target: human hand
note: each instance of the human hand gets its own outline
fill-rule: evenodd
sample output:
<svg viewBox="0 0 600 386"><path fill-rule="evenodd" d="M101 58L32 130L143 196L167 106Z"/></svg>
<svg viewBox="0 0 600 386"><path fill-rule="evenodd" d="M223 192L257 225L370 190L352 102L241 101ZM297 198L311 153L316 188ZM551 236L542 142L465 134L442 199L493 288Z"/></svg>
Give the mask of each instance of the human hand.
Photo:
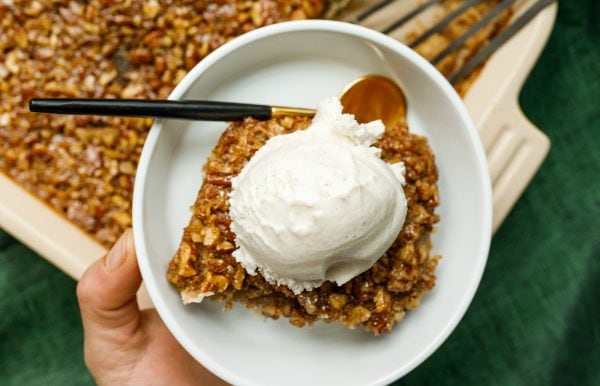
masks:
<svg viewBox="0 0 600 386"><path fill-rule="evenodd" d="M181 347L168 330L154 309L140 311L136 298L136 293L142 282L136 258L132 234L128 229L103 259L97 261L86 270L77 287L77 293L84 330L84 351L85 363L98 385L220 385L225 384L201 366Z"/></svg>

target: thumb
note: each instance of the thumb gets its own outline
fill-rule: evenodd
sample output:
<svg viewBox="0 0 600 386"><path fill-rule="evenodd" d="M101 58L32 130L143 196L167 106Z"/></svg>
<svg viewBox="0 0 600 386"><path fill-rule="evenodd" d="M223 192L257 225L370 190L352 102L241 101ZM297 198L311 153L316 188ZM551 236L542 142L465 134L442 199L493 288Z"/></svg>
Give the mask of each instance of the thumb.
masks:
<svg viewBox="0 0 600 386"><path fill-rule="evenodd" d="M140 314L136 298L136 293L142 281L137 263L133 239L131 230L126 230L105 257L97 261L89 267L83 275L77 287L77 295L81 312L83 325L85 330L107 329L115 329L128 326L134 328L138 325Z"/></svg>

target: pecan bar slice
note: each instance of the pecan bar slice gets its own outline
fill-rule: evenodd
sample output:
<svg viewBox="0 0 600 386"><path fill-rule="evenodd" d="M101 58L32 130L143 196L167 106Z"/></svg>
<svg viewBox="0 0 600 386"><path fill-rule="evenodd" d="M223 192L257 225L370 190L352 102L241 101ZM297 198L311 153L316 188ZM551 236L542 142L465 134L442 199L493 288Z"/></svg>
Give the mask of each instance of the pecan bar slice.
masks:
<svg viewBox="0 0 600 386"><path fill-rule="evenodd" d="M294 325L301 327L320 319L330 322L339 322L350 328L362 327L376 335L391 330L394 324L402 319L406 311L418 307L421 299L435 284L435 269L440 256L430 256L430 235L439 219L434 210L439 203L437 183L437 170L432 153L425 138L409 133L405 123L389 128L375 145L382 149L382 159L388 162L404 161L406 184L404 188L409 203L406 221L395 242L373 267L341 286L328 282L315 289L296 295L287 287L270 284L260 274L250 275L231 257L235 247L235 236L230 229L228 196L231 189L231 178L239 173L247 161L270 137L304 129L310 124L310 119L301 117L285 117L262 122L251 119L231 124L222 135L204 167L205 177L195 203L189 225L185 228L181 243L168 268L167 278L179 291L184 303L199 302L207 297L224 301L228 309L236 300L274 319L285 317Z"/></svg>

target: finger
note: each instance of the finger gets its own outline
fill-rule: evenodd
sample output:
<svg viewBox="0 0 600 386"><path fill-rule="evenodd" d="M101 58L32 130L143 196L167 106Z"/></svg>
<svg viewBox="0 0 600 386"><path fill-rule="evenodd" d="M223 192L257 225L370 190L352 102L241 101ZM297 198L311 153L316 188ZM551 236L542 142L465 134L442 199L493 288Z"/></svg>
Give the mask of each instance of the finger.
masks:
<svg viewBox="0 0 600 386"><path fill-rule="evenodd" d="M91 328L114 329L125 326L137 326L140 315L136 299L136 293L141 284L141 277L137 263L131 230L126 230L105 257L97 261L89 267L83 275L77 287L77 294L85 330Z"/></svg>

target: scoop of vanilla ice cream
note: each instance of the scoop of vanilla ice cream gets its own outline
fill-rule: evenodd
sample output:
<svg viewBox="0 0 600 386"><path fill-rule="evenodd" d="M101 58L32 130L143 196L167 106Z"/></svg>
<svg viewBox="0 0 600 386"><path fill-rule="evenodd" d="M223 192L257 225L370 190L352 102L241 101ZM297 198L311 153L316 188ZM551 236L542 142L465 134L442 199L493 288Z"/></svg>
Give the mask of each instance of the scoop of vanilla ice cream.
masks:
<svg viewBox="0 0 600 386"><path fill-rule="evenodd" d="M252 275L259 270L268 282L287 285L296 294L321 285L324 281L329 280L340 285L368 269L381 257L397 237L405 219L407 204L402 187L404 180L404 167L402 163L388 164L380 158L381 150L371 146L383 133L384 127L381 120L359 125L351 114L342 114L342 106L336 98L328 98L319 103L316 115L310 127L303 131L272 137L255 154L233 180L229 201L232 230L236 236L237 249L233 253L234 258Z"/></svg>

